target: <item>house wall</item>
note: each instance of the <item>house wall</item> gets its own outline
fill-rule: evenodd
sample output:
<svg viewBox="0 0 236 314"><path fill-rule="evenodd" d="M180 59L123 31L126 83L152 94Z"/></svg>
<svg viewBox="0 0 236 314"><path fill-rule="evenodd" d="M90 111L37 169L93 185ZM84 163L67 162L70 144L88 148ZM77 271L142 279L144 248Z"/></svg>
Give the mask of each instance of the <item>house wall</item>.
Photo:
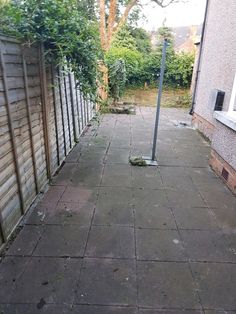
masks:
<svg viewBox="0 0 236 314"><path fill-rule="evenodd" d="M236 0L209 0L209 4L206 21L205 37L204 37L201 61L200 66L199 80L197 86L193 120L193 124L212 141L213 160L218 156L221 158L222 169L216 171L221 175L221 170L227 166L230 169L236 170L236 132L220 123L213 117L214 107L214 103L212 95L213 90L217 89L225 91L225 97L223 110L227 112L228 108L236 69L236 42L235 38L236 28L236 20L235 16L236 8ZM214 162L211 158L211 164L214 169Z"/></svg>
<svg viewBox="0 0 236 314"><path fill-rule="evenodd" d="M65 158L76 143L80 135L93 115L93 104L85 99L76 86L76 82L73 73L62 74L60 70L52 65L45 65L43 58L43 52L40 47L34 47L28 48L24 46L14 38L0 36L0 155L0 245L7 240L12 231L38 194L60 166Z"/></svg>

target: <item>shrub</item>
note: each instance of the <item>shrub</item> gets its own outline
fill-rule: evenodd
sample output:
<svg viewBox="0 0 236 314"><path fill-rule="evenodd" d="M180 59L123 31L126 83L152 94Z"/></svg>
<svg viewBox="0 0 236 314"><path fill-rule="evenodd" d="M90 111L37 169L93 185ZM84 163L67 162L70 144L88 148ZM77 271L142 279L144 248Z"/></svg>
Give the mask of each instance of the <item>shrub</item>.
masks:
<svg viewBox="0 0 236 314"><path fill-rule="evenodd" d="M96 90L96 77L97 61L99 53L99 42L98 29L96 23L86 18L84 10L79 10L76 0L24 0L20 1L15 1L9 4L1 5L0 22L4 33L14 35L30 44L37 42L42 42L45 47L47 60L63 65L65 62L69 62L77 78L80 81L82 89L87 93L94 95Z"/></svg>

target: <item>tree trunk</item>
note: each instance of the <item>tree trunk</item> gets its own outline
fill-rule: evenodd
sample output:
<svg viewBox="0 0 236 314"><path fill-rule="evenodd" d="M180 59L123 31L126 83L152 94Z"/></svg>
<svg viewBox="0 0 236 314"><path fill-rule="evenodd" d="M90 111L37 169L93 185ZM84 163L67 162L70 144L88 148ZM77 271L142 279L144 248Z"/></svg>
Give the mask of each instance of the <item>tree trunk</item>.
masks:
<svg viewBox="0 0 236 314"><path fill-rule="evenodd" d="M99 95L102 101L104 101L104 102L108 100L108 69L106 65L102 62L100 62L99 67L100 71L102 75L102 82L100 83L99 90Z"/></svg>

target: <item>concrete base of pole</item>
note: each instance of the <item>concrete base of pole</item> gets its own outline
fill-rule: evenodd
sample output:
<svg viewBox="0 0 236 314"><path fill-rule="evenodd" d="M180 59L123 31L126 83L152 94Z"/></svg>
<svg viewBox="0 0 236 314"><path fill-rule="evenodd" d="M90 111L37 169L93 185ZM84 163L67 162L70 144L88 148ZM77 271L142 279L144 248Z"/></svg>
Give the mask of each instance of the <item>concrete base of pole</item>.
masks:
<svg viewBox="0 0 236 314"><path fill-rule="evenodd" d="M151 160L153 159L149 156L142 156L142 158L146 163L147 166L158 166L157 160Z"/></svg>

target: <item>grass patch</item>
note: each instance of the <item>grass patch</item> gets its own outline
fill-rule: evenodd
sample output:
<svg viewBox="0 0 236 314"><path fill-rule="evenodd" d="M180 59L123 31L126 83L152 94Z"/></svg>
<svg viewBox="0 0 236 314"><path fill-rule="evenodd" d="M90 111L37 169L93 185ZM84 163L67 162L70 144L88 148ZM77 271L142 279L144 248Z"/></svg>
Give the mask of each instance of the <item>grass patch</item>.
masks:
<svg viewBox="0 0 236 314"><path fill-rule="evenodd" d="M161 106L167 108L190 108L191 104L191 98L189 89L167 89L163 90ZM156 106L157 96L157 92L158 92L156 88L143 89L139 88L140 89L132 89L126 90L125 94L122 99L122 101L136 103L139 105L146 106Z"/></svg>

